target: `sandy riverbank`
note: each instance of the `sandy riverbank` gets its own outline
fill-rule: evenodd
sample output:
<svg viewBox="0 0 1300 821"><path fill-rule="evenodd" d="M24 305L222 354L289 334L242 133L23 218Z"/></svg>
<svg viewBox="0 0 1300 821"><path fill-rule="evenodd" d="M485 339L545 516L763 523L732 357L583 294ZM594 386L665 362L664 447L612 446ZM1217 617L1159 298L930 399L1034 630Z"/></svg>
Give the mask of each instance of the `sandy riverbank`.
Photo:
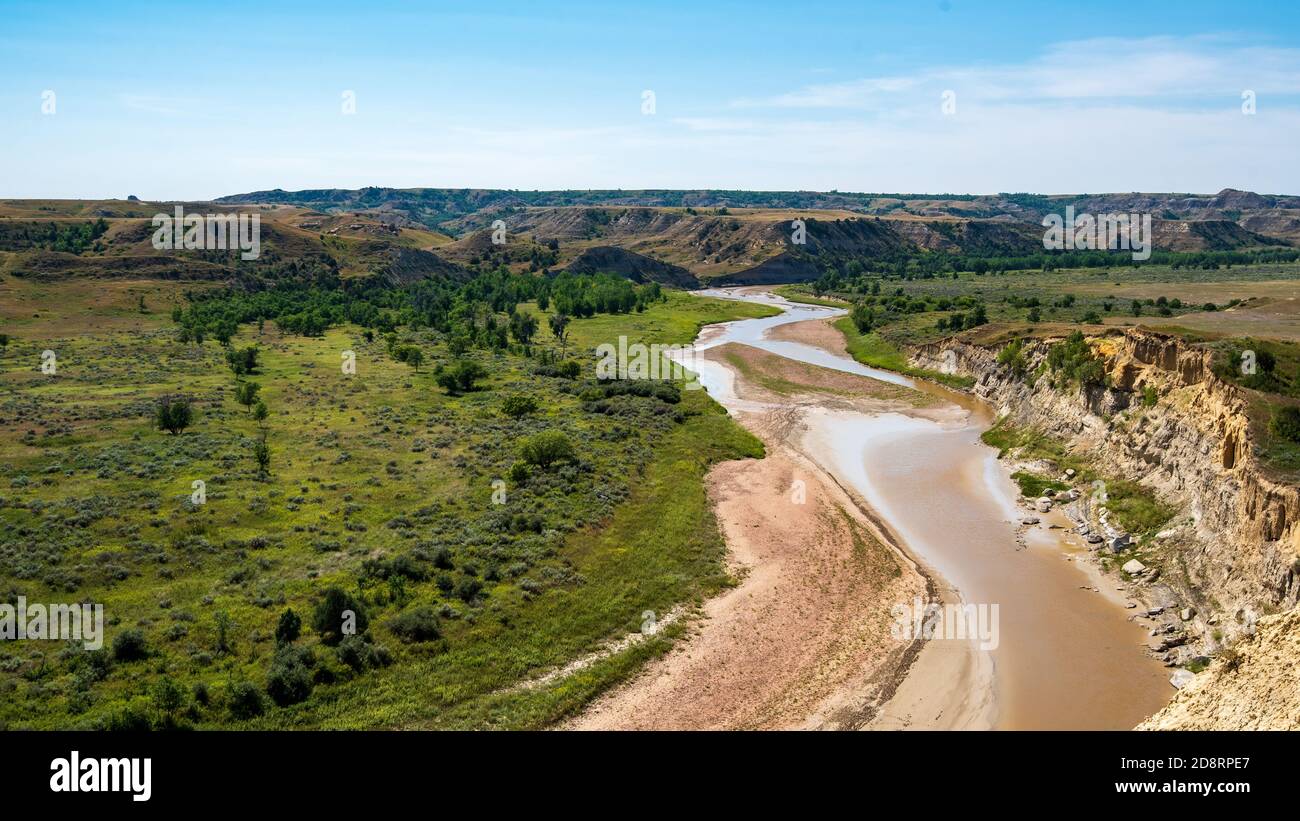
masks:
<svg viewBox="0 0 1300 821"><path fill-rule="evenodd" d="M894 411L930 404L926 397L865 378L795 363L746 346L729 345L709 352L709 360L724 364L737 375L734 391L749 407L778 400L784 407L742 412L737 419L766 443L767 458L718 464L707 479L739 586L706 603L689 636L629 683L598 700L565 727L581 729L861 728L878 723L885 703L907 705L903 714L891 706L883 726L984 727L983 702L967 694L988 691L987 672L966 655L893 639L891 607L935 595L929 579L902 549L884 524L794 445L804 437L803 407L837 402L861 411ZM939 688L907 683L907 672L919 664L928 680L955 684Z"/></svg>

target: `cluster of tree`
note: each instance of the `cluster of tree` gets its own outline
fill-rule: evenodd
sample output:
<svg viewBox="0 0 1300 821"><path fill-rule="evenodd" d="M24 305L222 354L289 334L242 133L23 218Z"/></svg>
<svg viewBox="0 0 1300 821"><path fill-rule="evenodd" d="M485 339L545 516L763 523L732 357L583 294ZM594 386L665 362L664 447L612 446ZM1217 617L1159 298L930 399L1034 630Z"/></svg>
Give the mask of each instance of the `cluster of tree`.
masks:
<svg viewBox="0 0 1300 821"><path fill-rule="evenodd" d="M0 250L18 251L32 249L38 249L75 254L80 254L89 249L102 250L102 245L97 241L108 231L109 223L102 217L92 222L7 222L0 232Z"/></svg>
<svg viewBox="0 0 1300 821"><path fill-rule="evenodd" d="M1076 381L1083 386L1105 385L1106 377L1103 359L1094 353L1081 331L1074 331L1063 341L1052 346L1048 353L1047 364L1056 376L1056 383L1059 388Z"/></svg>
<svg viewBox="0 0 1300 821"><path fill-rule="evenodd" d="M820 292L865 293L872 280L880 278L927 279L956 276L960 272L970 272L979 275L1028 270L1045 271L1076 268L1138 267L1145 265L1168 265L1175 269L1215 269L1240 265L1291 263L1300 260L1300 250L1289 248L1259 248L1246 250L1211 250L1191 252L1153 251L1148 260L1134 260L1126 253L1099 250L1055 251L1044 250L1023 254L997 254L983 253L961 254L939 251L914 251L900 249L868 256L849 252L823 251L813 258L822 272L813 287Z"/></svg>
<svg viewBox="0 0 1300 821"><path fill-rule="evenodd" d="M988 320L986 309L983 304L977 304L970 312L958 312L946 317L940 317L936 322L936 329L942 331L946 330L955 332L974 328L986 324Z"/></svg>
<svg viewBox="0 0 1300 821"><path fill-rule="evenodd" d="M988 323L987 312L983 303L973 296L963 296L955 298L936 296L912 297L905 294L902 288L897 288L892 295L881 295L878 280L873 293L859 299L850 311L850 318L859 333L867 333L873 329L889 323L904 315L934 311L951 311L955 309L970 309L969 313L957 313L949 317L941 317L936 323L937 329L959 331Z"/></svg>
<svg viewBox="0 0 1300 821"><path fill-rule="evenodd" d="M1027 371L1028 362L1024 352L1024 340L1016 339L1000 351L997 357L998 364L1007 367L1016 378L1023 378Z"/></svg>
<svg viewBox="0 0 1300 821"><path fill-rule="evenodd" d="M598 313L618 314L644 310L650 304L666 299L659 284L654 281L638 287L627 279L606 274L576 275L566 272L562 272L543 286L538 296L538 304L544 310L553 303L557 312L578 317L588 317Z"/></svg>
<svg viewBox="0 0 1300 821"><path fill-rule="evenodd" d="M566 272L552 278L515 274L497 269L466 282L432 278L399 288L371 282L291 282L264 289L229 289L188 294L190 306L173 312L173 319L181 325L181 340L201 342L208 336L228 341L240 324L275 320L286 334L319 335L332 326L349 323L388 334L400 326L431 328L447 335L459 347L477 346L497 350L507 348L511 338L524 347L531 345L539 325L535 317L517 310L521 303L535 300L542 311L554 306L556 313L568 316L590 316L597 313L624 313L666 299L658 282L639 286L610 274L573 275ZM556 339L564 343L562 328Z"/></svg>

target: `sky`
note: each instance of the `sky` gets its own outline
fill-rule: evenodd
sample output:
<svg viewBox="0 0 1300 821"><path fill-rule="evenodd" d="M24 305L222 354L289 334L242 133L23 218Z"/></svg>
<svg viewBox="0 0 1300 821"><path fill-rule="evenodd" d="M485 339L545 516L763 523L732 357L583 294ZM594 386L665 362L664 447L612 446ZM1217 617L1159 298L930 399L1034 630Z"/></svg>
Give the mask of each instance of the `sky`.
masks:
<svg viewBox="0 0 1300 821"><path fill-rule="evenodd" d="M1171 191L1203 193L1229 188L1300 195L1300 5L1287 2L1027 2L984 0L785 2L567 2L389 3L382 0L189 4L0 1L0 197L199 199L262 189L392 187L571 188L721 188L931 193Z"/></svg>

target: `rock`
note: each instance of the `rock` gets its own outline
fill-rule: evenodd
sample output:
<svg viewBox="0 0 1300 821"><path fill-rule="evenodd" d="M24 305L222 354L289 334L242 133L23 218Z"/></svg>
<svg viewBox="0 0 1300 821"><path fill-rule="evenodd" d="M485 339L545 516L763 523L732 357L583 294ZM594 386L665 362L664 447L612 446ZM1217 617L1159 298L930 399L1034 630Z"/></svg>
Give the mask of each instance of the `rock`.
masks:
<svg viewBox="0 0 1300 821"><path fill-rule="evenodd" d="M1184 608L1180 614L1182 621L1189 621L1193 618L1195 614L1195 610L1192 608Z"/></svg>
<svg viewBox="0 0 1300 821"><path fill-rule="evenodd" d="M1136 559L1132 559L1123 565L1122 570L1130 575L1139 575L1147 570L1146 566ZM1162 612L1163 608L1155 608L1148 612L1153 615Z"/></svg>
<svg viewBox="0 0 1300 821"><path fill-rule="evenodd" d="M1035 525L1040 523L1040 519L1038 517L1030 516L1022 519L1021 522L1022 525Z"/></svg>
<svg viewBox="0 0 1300 821"><path fill-rule="evenodd" d="M1149 609L1146 612L1147 615L1152 617L1160 615L1165 609L1161 606L1157 606Z"/></svg>
<svg viewBox="0 0 1300 821"><path fill-rule="evenodd" d="M1110 543L1110 549L1114 552L1118 553L1125 549L1130 543L1130 537L1126 534L1122 534L1112 539Z"/></svg>
<svg viewBox="0 0 1300 821"><path fill-rule="evenodd" d="M1135 609L1138 605L1134 602L1131 601L1126 603L1125 607L1127 608L1125 609Z"/></svg>
<svg viewBox="0 0 1300 821"><path fill-rule="evenodd" d="M1071 468L1065 470L1065 474L1067 477L1072 478L1076 475L1076 471Z"/></svg>
<svg viewBox="0 0 1300 821"><path fill-rule="evenodd" d="M1087 534L1086 540L1089 544L1096 545L1102 544L1104 540L1103 537L1098 534Z"/></svg>
<svg viewBox="0 0 1300 821"><path fill-rule="evenodd" d="M1173 674L1170 679L1171 685L1178 689L1181 689L1188 684L1195 678L1195 674L1188 670L1184 669L1180 669Z"/></svg>
<svg viewBox="0 0 1300 821"><path fill-rule="evenodd" d="M1039 512L1044 513L1049 512L1052 508L1052 500L1046 497L1040 497L1036 503L1036 508Z"/></svg>

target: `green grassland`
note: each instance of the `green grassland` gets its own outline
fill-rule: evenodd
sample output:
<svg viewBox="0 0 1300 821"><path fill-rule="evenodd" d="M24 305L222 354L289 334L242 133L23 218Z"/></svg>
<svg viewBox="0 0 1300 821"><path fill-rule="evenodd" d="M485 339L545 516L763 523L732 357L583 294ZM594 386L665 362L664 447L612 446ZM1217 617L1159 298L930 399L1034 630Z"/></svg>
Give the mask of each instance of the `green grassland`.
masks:
<svg viewBox="0 0 1300 821"><path fill-rule="evenodd" d="M678 404L659 397L617 396L593 403L588 367L575 379L538 373L534 360L510 353L471 352L488 373L481 389L450 397L434 383L433 368L452 359L439 334L400 330L399 341L425 353L419 372L389 356L383 342L346 325L313 337L281 335L274 324L242 326L232 346L259 345L261 365L253 376L271 413L260 425L233 397L236 381L218 344L181 342L165 313L180 291L150 293L146 312L125 310L137 294L44 284L41 297L58 305L57 322L26 318L0 353L0 591L7 602L100 602L105 608L107 638L103 651L38 641L0 643L0 725L10 728L249 727L539 727L561 719L671 645L673 628L542 687L516 686L641 628L643 612L688 607L731 582L701 477L718 460L762 456L762 446L700 391L681 391ZM643 313L573 320L568 349L575 358L605 340L687 343L702 324L762 314L762 307L671 293ZM313 612L327 587L343 589L369 618L363 645L341 654L311 628ZM293 659L312 691L304 700L278 707L264 694L269 670L277 661L277 623L288 609L304 622ZM577 459L513 476L521 439L544 430L560 430L572 441ZM154 429L151 413L161 394L188 395L197 411L193 426L175 437ZM96 331L79 333L77 317L93 315L101 295L124 317ZM518 393L536 398L539 410L517 419L502 413L502 398ZM115 650L114 641L133 629L144 637L143 658ZM264 431L271 453L269 476L260 476L251 450ZM40 354L56 351L57 374L40 372ZM339 368L344 350L356 354L355 376ZM206 482L206 502L191 503L193 481ZM413 620L430 628L414 639L402 626Z"/></svg>

